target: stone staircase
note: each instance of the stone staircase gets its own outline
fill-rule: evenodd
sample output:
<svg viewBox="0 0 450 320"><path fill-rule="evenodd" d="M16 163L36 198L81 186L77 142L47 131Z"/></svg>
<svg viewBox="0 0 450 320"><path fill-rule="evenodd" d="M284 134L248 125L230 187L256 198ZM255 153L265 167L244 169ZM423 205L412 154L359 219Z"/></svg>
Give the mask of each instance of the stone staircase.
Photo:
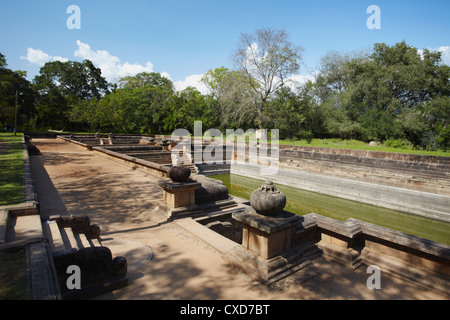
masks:
<svg viewBox="0 0 450 320"><path fill-rule="evenodd" d="M198 168L200 174L202 174L206 176L210 176L224 174L229 174L231 169L231 164L225 164L227 163L221 164L209 164L203 163L201 164L196 164Z"/></svg>
<svg viewBox="0 0 450 320"><path fill-rule="evenodd" d="M20 208L0 208L0 252L14 252L24 249L27 263L27 289L33 300L56 300L87 299L114 290L124 287L128 284L127 269L127 260L123 257L113 257L110 249L102 245L100 235L100 228L96 225L91 225L89 218L85 216L53 216L42 218L38 214L30 215L20 215ZM69 288L67 284L69 278L72 274L68 272L70 266L78 266L80 271L80 288Z"/></svg>
<svg viewBox="0 0 450 320"><path fill-rule="evenodd" d="M198 173L198 170L196 166L192 163L187 163L183 162L182 165L183 166L189 168L192 174Z"/></svg>
<svg viewBox="0 0 450 320"><path fill-rule="evenodd" d="M26 290L30 299L37 300L61 300L61 296L54 265L50 252L49 244L43 234L40 216L36 214L30 215L21 215L25 210L21 209L21 206L7 207L0 208L0 253L6 254L17 252L23 250L25 255L27 279L27 286Z"/></svg>
<svg viewBox="0 0 450 320"><path fill-rule="evenodd" d="M88 216L51 216L44 219L42 225L44 236L48 240L54 262L62 297L64 299L76 299L80 297L84 298L93 296L124 287L128 284L127 271L127 260L123 257L117 257L113 259L111 251L101 243L99 226L91 224ZM67 271L70 266L76 266L80 268L81 278L81 288L76 290L72 290L68 288L67 283L68 279L71 275Z"/></svg>
<svg viewBox="0 0 450 320"><path fill-rule="evenodd" d="M60 228L56 221L46 221L43 225L44 233L49 242L54 256L63 255L72 252L72 250L78 250L82 248L98 247L102 247L102 245L99 238L90 239L83 233L79 234L75 234L72 228L68 227Z"/></svg>

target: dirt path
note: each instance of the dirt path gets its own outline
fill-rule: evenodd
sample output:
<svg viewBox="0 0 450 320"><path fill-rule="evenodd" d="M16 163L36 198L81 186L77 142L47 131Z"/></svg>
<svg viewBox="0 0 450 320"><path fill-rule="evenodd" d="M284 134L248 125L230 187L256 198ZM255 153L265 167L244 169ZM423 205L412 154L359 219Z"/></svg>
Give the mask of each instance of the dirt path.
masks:
<svg viewBox="0 0 450 320"><path fill-rule="evenodd" d="M58 214L87 214L93 223L100 225L103 244L112 250L113 256L122 255L128 259L129 286L104 295L98 299L171 299L218 300L229 299L233 300L318 299L444 299L439 295L400 280L383 275L382 290L369 290L366 285L367 275L364 268L352 271L320 259L313 261L320 275L300 285L296 277L292 276L269 288L261 285L239 270L232 269L216 250L175 223L164 223L152 213L152 208L162 200L162 192L157 183L159 177L113 161L83 148L57 140L45 139L36 139L32 142L40 149L42 156L32 156L31 163L41 207L41 215Z"/></svg>

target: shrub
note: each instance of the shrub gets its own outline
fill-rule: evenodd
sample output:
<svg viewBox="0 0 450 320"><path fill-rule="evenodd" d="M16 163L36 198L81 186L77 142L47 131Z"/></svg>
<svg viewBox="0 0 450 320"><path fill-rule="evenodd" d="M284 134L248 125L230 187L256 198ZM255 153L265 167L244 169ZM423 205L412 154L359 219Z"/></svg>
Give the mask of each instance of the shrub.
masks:
<svg viewBox="0 0 450 320"><path fill-rule="evenodd" d="M413 147L414 147L412 143L405 139L389 139L384 141L384 145L388 147L394 148L409 149L413 149Z"/></svg>

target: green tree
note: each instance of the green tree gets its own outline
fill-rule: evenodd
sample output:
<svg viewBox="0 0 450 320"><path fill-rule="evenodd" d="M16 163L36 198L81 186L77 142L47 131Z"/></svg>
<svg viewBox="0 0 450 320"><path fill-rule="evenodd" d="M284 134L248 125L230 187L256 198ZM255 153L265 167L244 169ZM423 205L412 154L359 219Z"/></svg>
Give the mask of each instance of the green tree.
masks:
<svg viewBox="0 0 450 320"><path fill-rule="evenodd" d="M172 132L176 129L185 129L192 133L194 132L194 121L202 121L202 127L206 130L213 127L217 124L216 117L212 114L210 104L211 106L211 99L203 95L196 89L192 87L187 87L187 88L177 93L171 111L165 119L165 128L166 132Z"/></svg>
<svg viewBox="0 0 450 320"><path fill-rule="evenodd" d="M153 133L164 133L165 119L170 111L174 98L173 84L170 80L163 77L157 73L141 73L134 76L128 76L119 80L119 87L112 92L100 98L95 98L78 104L73 106L71 112L71 120L89 126L91 131L97 131L102 130L123 133L140 133L144 134Z"/></svg>
<svg viewBox="0 0 450 320"><path fill-rule="evenodd" d="M230 70L224 67L213 69L207 71L201 81L206 84L211 93L213 100L210 104L211 112L219 116L218 127L225 128L252 127L257 113L256 102L257 98L252 88L249 84L245 73L241 71Z"/></svg>
<svg viewBox="0 0 450 320"><path fill-rule="evenodd" d="M88 60L84 60L82 63L73 61L64 62L56 61L47 63L40 69L40 73L34 78L33 85L38 95L36 106L40 120L41 127L53 127L61 129L70 129L72 125L70 121L70 109L86 100L98 99L109 92L110 85L107 82L101 75L101 70L97 68Z"/></svg>
<svg viewBox="0 0 450 320"><path fill-rule="evenodd" d="M248 84L252 87L257 96L257 111L259 128L263 129L264 126L263 113L266 103L271 95L284 85L290 76L296 73L300 68L301 53L302 49L290 42L289 37L285 30L275 30L267 28L258 30L253 34L242 34L240 43L233 54L232 58L235 63L246 75Z"/></svg>
<svg viewBox="0 0 450 320"><path fill-rule="evenodd" d="M35 96L30 82L26 78L26 71L14 71L7 68L6 57L0 53L0 125L7 124L13 127L15 123L16 107L16 98L17 100L17 124L18 126L17 131L21 129L26 130L33 128L33 121L36 116L36 111L34 105L34 100Z"/></svg>
<svg viewBox="0 0 450 320"><path fill-rule="evenodd" d="M403 41L391 47L381 42L374 45L372 54L341 55L334 53L324 59L322 68L316 82L317 91L320 101L331 114L336 117L336 122L328 117L328 126L334 133L342 132L340 123L358 130L354 131L359 139L368 140L376 139L380 140L401 138L405 137L416 145L422 145L425 140L432 141L431 137L436 134L427 112L431 115L434 102L450 95L450 68L442 63L441 53L424 50L420 52L415 48L408 45ZM359 124L359 128L353 124ZM333 113L334 108L338 110Z"/></svg>
<svg viewBox="0 0 450 320"><path fill-rule="evenodd" d="M278 90L275 97L268 102L265 114L267 118L266 121L271 127L279 130L280 138L284 138L311 139L313 136L313 118L312 114L313 106L312 83L309 81L299 89L298 93L293 92L290 87L283 87Z"/></svg>
<svg viewBox="0 0 450 320"><path fill-rule="evenodd" d="M143 72L137 74L133 76L128 76L124 77L119 80L119 88L128 89L135 89L148 86L153 87L164 87L173 90L173 83L168 79L163 76L159 73L151 73Z"/></svg>

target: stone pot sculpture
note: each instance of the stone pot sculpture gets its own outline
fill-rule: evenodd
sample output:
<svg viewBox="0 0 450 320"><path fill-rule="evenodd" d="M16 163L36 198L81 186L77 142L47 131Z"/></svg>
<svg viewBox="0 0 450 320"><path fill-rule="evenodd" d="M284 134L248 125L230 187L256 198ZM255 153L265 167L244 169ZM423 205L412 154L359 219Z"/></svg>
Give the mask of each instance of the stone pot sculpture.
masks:
<svg viewBox="0 0 450 320"><path fill-rule="evenodd" d="M286 204L286 196L276 188L272 181L266 181L262 186L262 187L252 192L250 199L250 204L255 211L259 214L267 216L272 216L281 213L284 208Z"/></svg>
<svg viewBox="0 0 450 320"><path fill-rule="evenodd" d="M191 172L189 168L181 166L174 166L168 170L168 177L174 182L184 182L188 180L191 174Z"/></svg>

